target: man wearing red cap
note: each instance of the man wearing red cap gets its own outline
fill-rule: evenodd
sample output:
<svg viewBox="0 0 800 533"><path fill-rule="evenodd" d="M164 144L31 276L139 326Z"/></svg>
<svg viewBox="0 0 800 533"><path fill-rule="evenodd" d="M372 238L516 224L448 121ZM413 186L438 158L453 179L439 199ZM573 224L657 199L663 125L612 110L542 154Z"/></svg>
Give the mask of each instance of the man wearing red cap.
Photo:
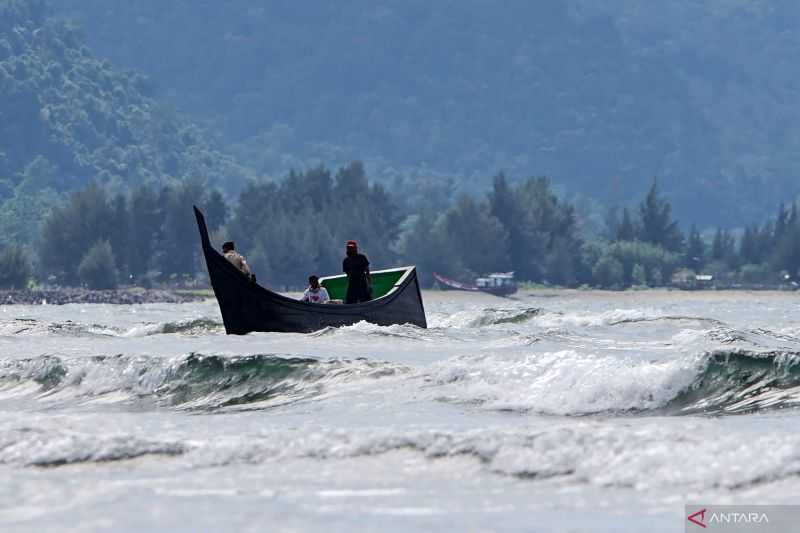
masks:
<svg viewBox="0 0 800 533"><path fill-rule="evenodd" d="M369 261L365 255L358 253L358 247L357 242L353 240L346 241L346 256L343 262L343 271L348 275L348 287L345 302L347 304L365 302L370 300L370 286L371 280L369 268Z"/></svg>

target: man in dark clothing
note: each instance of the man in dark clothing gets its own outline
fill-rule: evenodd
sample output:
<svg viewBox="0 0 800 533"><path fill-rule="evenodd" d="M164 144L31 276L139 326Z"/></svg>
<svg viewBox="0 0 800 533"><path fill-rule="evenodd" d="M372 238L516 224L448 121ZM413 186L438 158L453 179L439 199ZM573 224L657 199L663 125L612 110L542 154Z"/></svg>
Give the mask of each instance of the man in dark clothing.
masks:
<svg viewBox="0 0 800 533"><path fill-rule="evenodd" d="M371 280L369 268L369 261L365 255L358 253L358 249L356 241L349 240L346 244L346 256L343 262L343 271L348 275L348 285L345 303L350 304L370 301L370 286Z"/></svg>

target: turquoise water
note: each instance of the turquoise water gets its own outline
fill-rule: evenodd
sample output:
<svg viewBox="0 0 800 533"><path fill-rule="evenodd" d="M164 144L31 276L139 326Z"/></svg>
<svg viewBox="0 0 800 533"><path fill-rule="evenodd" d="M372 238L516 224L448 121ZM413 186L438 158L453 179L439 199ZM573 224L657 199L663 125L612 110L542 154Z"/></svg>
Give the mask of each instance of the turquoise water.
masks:
<svg viewBox="0 0 800 533"><path fill-rule="evenodd" d="M683 502L742 503L789 503L800 488L800 434L796 432L800 397L800 331L797 295L787 293L567 292L525 295L513 300L459 293L426 293L430 329L363 324L308 334L253 334L241 337L225 337L215 302L181 305L0 307L0 528L4 531L636 531L679 531L683 526Z"/></svg>

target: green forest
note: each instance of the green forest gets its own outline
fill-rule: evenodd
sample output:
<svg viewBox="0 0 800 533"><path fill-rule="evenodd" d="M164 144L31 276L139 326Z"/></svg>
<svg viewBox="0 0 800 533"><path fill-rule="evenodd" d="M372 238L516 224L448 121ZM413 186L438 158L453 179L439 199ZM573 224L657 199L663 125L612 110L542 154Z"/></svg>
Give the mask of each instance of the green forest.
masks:
<svg viewBox="0 0 800 533"><path fill-rule="evenodd" d="M44 220L34 257L16 246L7 246L0 254L3 275L0 285L23 287L35 278L57 285L83 285L93 288L114 288L119 284L149 286L166 283L173 286L190 285L205 274L199 251L197 229L189 208L194 204L204 210L215 243L234 239L263 285L281 289L300 289L308 275L336 273L340 268L345 240L355 238L374 265L417 264L424 285L431 285L433 271L464 279L489 272L514 270L519 278L538 284L569 287L590 286L615 289L685 284L691 289L694 273L709 273L726 286L788 285L800 276L800 217L795 203L789 209L781 205L773 219L748 227L739 239L726 230L717 229L708 244L694 227L684 236L655 182L635 210L609 213L605 238L585 239L574 206L559 199L547 178L531 178L513 186L502 174L495 176L492 190L479 200L463 194L444 212L403 213L392 196L380 185L370 183L360 161L333 171L323 167L288 174L282 181L251 181L234 202L227 202L221 192L193 179L157 190L142 184L127 194L111 194L94 182L70 195L66 202L53 208Z"/></svg>
<svg viewBox="0 0 800 533"><path fill-rule="evenodd" d="M205 210L216 243L234 239L264 285L280 289L301 287L308 275L339 272L345 239L357 239L376 268L416 263L424 285L433 285L432 272L459 279L512 269L521 281L552 286L622 288L673 285L689 287L704 273L723 286L792 286L800 273L800 224L795 199L800 189L793 124L797 106L788 62L796 40L784 20L800 14L795 4L727 1L704 7L684 0L643 11L639 2L618 0L601 7L582 1L498 5L480 1L388 4L347 3L231 2L80 0L0 0L0 287L61 286L185 286L205 280L191 205ZM762 39L762 47L747 48L747 39Z"/></svg>

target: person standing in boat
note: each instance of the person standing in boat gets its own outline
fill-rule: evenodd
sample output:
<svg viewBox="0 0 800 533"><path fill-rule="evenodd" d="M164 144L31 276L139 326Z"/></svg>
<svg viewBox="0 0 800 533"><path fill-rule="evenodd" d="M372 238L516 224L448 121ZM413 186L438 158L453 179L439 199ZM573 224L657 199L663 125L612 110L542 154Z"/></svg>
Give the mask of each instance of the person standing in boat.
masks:
<svg viewBox="0 0 800 533"><path fill-rule="evenodd" d="M305 291L301 300L303 302L323 304L329 302L330 298L326 288L320 285L318 276L313 275L308 278L309 286Z"/></svg>
<svg viewBox="0 0 800 533"><path fill-rule="evenodd" d="M346 256L343 262L343 271L347 274L348 280L348 285L345 302L347 304L366 302L370 300L370 290L371 278L369 268L369 259L364 255L359 253L357 242L349 239L346 243Z"/></svg>
<svg viewBox="0 0 800 533"><path fill-rule="evenodd" d="M231 241L223 243L222 248L224 257L252 281L255 282L256 279L245 259L242 255L235 251L235 244Z"/></svg>

